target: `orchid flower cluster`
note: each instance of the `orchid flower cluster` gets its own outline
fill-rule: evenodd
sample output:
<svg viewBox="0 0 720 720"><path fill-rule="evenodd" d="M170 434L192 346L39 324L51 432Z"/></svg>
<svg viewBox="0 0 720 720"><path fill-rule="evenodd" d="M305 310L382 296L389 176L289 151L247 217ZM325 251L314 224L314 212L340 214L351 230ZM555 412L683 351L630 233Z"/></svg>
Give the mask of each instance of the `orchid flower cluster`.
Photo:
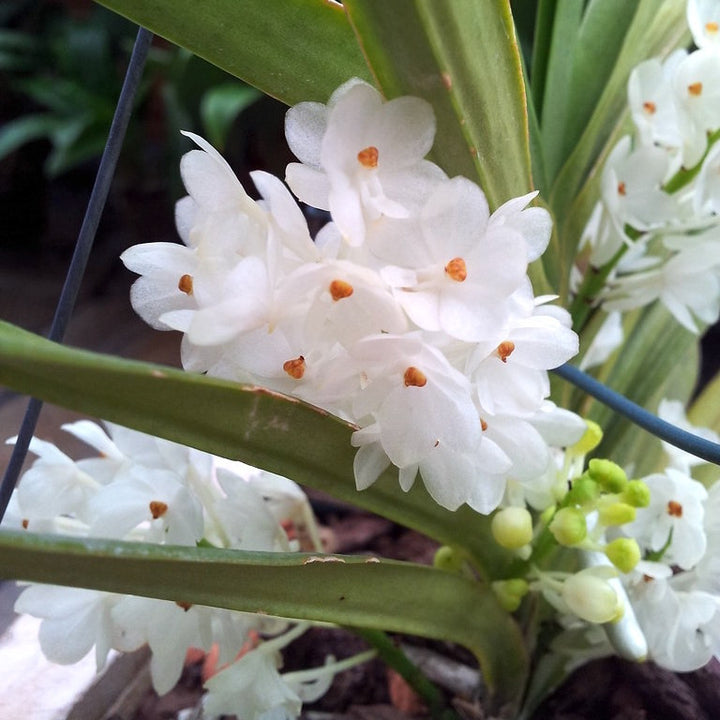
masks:
<svg viewBox="0 0 720 720"><path fill-rule="evenodd" d="M554 641L553 650L573 667L591 658L615 653L632 660L650 659L672 671L685 672L701 668L714 656L720 655L720 587L717 507L720 500L720 486L717 482L708 489L692 478L691 470L702 461L667 444L668 464L664 471L630 481L622 468L609 460L594 458L585 467L585 457L603 438L599 427L590 422L581 441L564 451L555 476L555 503L545 505L535 519L524 507L503 507L493 517L492 530L496 541L523 561L522 572L494 583L494 589L506 609L516 611L527 592L540 592L556 611L563 631ZM679 402L663 400L660 415L717 442L718 434L690 425Z"/></svg>
<svg viewBox="0 0 720 720"><path fill-rule="evenodd" d="M177 226L185 245L152 243L130 247L121 257L128 268L141 275L131 290L132 307L153 327L183 331L182 362L187 370L264 386L301 398L355 424L355 478L358 489L368 488L391 463L398 467L400 484L407 492L419 472L432 498L451 511L465 503L484 514L500 505L508 478L530 483L549 466L551 444L574 442L584 428L578 418L550 403L547 372L576 354L578 343L566 310L547 304L551 297L535 298L527 274L527 263L538 258L549 242L552 221L546 210L527 206L536 193L510 200L491 214L481 188L464 177L451 178L425 157L434 141L435 121L431 105L416 97L402 97L384 103L376 89L353 79L334 92L328 104L302 103L288 111L286 129L289 145L301 162L287 166L287 183L301 201L331 213L332 219L312 241L302 212L280 180L262 171L250 174L263 200L251 200L223 158L200 137L189 135L202 149L185 154L180 169L189 195L177 204Z"/></svg>
<svg viewBox="0 0 720 720"><path fill-rule="evenodd" d="M590 276L601 269L607 274L606 284L594 299L609 313L595 347L583 361L586 368L603 362L622 340L621 313L660 300L681 324L694 334L720 317L720 228L717 219L720 208L720 146L717 142L720 125L720 98L714 88L720 71L720 11L716 3L691 0L687 8L687 19L697 50L678 49L664 59L652 58L636 66L630 75L627 92L634 133L621 138L609 154L602 173L601 196L582 236L587 251L580 256L581 265L597 269L584 271ZM578 270L575 279L578 290L582 273Z"/></svg>
<svg viewBox="0 0 720 720"><path fill-rule="evenodd" d="M86 419L62 426L65 431L92 447L98 455L75 461L51 443L34 438L30 449L37 457L14 494L2 528L89 538L102 538L166 545L194 546L200 543L217 547L278 552L322 549L317 527L306 496L291 480L115 425L100 426ZM204 700L208 717L225 713L258 718L273 710L296 718L304 701L312 701L327 692L335 673L368 659L373 651L337 663L329 656L325 666L296 673L280 673L280 650L305 632L311 625L262 615L149 598L78 588L30 584L16 601L15 609L42 619L38 638L43 652L53 663L75 664L94 648L98 672L104 667L111 649L127 653L147 644L152 652L150 669L153 686L160 695L177 685L189 649L216 650L221 671L207 682L208 691Z"/></svg>
<svg viewBox="0 0 720 720"><path fill-rule="evenodd" d="M691 471L700 462L694 456L666 445L667 467L639 480L628 480L622 469L608 461L591 460L587 471L574 482L568 496L576 495L573 509L563 523L557 524L557 512L549 527L560 543L581 549L581 563L587 567L573 577L574 586L581 586L578 577L584 574L591 578L580 594L560 593L565 603L552 602L561 611L560 622L566 629L554 640L554 650L575 666L591 657L617 653L633 659L650 658L663 667L683 673L703 667L714 656L720 656L720 594L718 509L720 486L717 482L708 488L692 478ZM660 414L717 442L718 434L690 426L679 402L662 401ZM550 599L557 579L539 572L539 586ZM601 621L615 624L607 634L589 623ZM603 497L597 490L603 487L612 491ZM621 572L613 573L608 567L611 563ZM596 586L605 584L601 593ZM580 521L578 509L585 517Z"/></svg>

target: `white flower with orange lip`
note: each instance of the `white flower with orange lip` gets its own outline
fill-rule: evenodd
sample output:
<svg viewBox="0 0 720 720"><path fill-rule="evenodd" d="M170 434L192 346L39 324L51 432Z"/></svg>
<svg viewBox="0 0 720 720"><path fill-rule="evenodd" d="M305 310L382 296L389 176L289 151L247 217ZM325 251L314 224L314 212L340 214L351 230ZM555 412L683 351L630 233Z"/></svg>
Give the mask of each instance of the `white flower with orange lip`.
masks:
<svg viewBox="0 0 720 720"><path fill-rule="evenodd" d="M628 80L628 104L642 143L646 145L656 144L677 156L673 163L674 170L681 164L685 155L691 159L704 149L687 146L682 133L679 111L672 89L672 82L677 66L687 55L687 50L681 49L675 51L664 60L653 58L642 62L633 69Z"/></svg>
<svg viewBox="0 0 720 720"><path fill-rule="evenodd" d="M354 78L335 91L326 106L318 103L300 103L289 110L286 119L286 136L291 149L301 162L289 164L285 178L296 196L313 206L330 211L334 221L349 244L353 246L362 245L372 225L384 217L405 218L416 212L433 184L446 176L439 167L423 159L433 145L435 121L431 105L418 97L402 97L384 103L377 89Z"/></svg>
<svg viewBox="0 0 720 720"><path fill-rule="evenodd" d="M471 398L469 381L452 367L441 353L415 336L394 337L386 335L362 340L350 352L361 365L368 382L355 399L352 409L363 427L352 435L352 444L359 448L355 462L356 481L359 489L369 487L390 462L398 466L401 488L409 491L419 471L427 490L439 504L452 510L469 501L486 507L493 502L498 503L504 489L502 474L511 465L506 457L492 441L482 441L481 422ZM489 479L491 484L481 488L483 482Z"/></svg>
<svg viewBox="0 0 720 720"><path fill-rule="evenodd" d="M452 337L472 343L496 335L509 319L508 297L527 281L528 246L521 233L507 216L507 210L503 211L502 221L491 222L486 199L480 188L466 178L458 177L438 184L419 216L420 236L414 239L412 263L405 267L387 266L381 272L383 279L392 287L399 302L413 322L424 330L445 332Z"/></svg>
<svg viewBox="0 0 720 720"><path fill-rule="evenodd" d="M704 508L703 504L707 497L707 492L701 484L679 471L669 468L663 474L653 474L643 479L650 489L650 503L648 507L638 509L636 519L624 527L626 532L637 539L641 546L655 552L664 550L662 558L663 562L676 565L685 570L691 569L702 557L705 552L707 541L703 526Z"/></svg>
<svg viewBox="0 0 720 720"><path fill-rule="evenodd" d="M700 48L706 48L720 49L720 2L716 0L688 0L687 7L687 20L695 45Z"/></svg>
<svg viewBox="0 0 720 720"><path fill-rule="evenodd" d="M687 672L704 667L716 652L720 635L720 605L717 597L702 591L683 586L685 573L673 577L671 568L657 563L641 562L626 581L633 608L648 644L648 656L663 667L678 672Z"/></svg>

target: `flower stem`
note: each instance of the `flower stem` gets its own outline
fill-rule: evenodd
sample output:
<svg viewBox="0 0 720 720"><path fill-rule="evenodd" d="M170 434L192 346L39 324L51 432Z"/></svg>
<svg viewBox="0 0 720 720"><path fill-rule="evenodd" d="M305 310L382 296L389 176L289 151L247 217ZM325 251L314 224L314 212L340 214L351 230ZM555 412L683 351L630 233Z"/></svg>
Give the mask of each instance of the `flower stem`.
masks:
<svg viewBox="0 0 720 720"><path fill-rule="evenodd" d="M379 657L387 664L400 674L403 678L420 697L427 706L432 717L436 720L460 720L455 712L447 707L443 694L422 672L393 641L385 632L378 630L353 627L352 631L364 639L375 648Z"/></svg>
<svg viewBox="0 0 720 720"><path fill-rule="evenodd" d="M629 246L624 243L611 259L600 268L590 267L585 276L576 296L572 302L570 310L573 328L578 334L583 329L589 316L593 310L595 301L598 295L605 286L605 282L610 274L627 250Z"/></svg>

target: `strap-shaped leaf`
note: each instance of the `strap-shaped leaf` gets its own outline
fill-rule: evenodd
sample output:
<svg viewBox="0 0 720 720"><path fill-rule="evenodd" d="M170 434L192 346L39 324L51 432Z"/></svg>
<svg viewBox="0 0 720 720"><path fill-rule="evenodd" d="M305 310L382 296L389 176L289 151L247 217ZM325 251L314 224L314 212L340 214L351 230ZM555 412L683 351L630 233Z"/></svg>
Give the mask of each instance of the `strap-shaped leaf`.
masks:
<svg viewBox="0 0 720 720"><path fill-rule="evenodd" d="M698 338L678 323L661 303L655 304L637 312L633 319L634 323L619 353L601 369L599 379L617 391L642 406L655 410L663 396L686 401L692 392L698 372ZM663 464L659 441L645 431L633 426L629 421L613 416L613 411L593 400L585 408L589 417L600 424L604 432L603 442L596 452L621 464L633 464L636 473L642 474L653 471Z"/></svg>
<svg viewBox="0 0 720 720"><path fill-rule="evenodd" d="M222 381L161 366L71 349L51 342L0 321L0 384L39 398L84 413L229 458L237 459L285 476L425 533L443 543L465 548L475 560L478 570L498 578L512 557L492 540L488 519L464 506L454 513L437 506L418 481L409 493L401 492L394 467L385 472L371 488L358 493L353 478L354 449L350 445L351 426L324 411L296 400L261 388Z"/></svg>
<svg viewBox="0 0 720 720"><path fill-rule="evenodd" d="M159 35L185 48L270 95L288 104L309 100L326 102L332 91L350 78L356 76L369 80L370 76L350 27L340 5L330 1L286 0L98 0L102 4Z"/></svg>
<svg viewBox="0 0 720 720"><path fill-rule="evenodd" d="M558 170L566 156L568 118L575 109L570 107L570 84L573 68L574 51L578 38L583 9L583 4L572 0L558 0L552 3L554 7L552 30L552 40L549 47L540 118L544 155L545 169L550 179L554 179Z"/></svg>
<svg viewBox="0 0 720 720"><path fill-rule="evenodd" d="M708 428L720 433L720 373L716 373L715 377L706 386L693 403L688 412L688 418L695 426ZM693 471L693 476L709 487L720 479L720 466L714 465L708 463L701 466Z"/></svg>
<svg viewBox="0 0 720 720"><path fill-rule="evenodd" d="M641 0L627 33L613 70L578 143L554 183L549 203L559 224L561 251L559 256L543 258L549 279L557 288L562 298L567 296L570 268L575 255L581 231L593 206L584 201L580 206L578 216L573 205L585 182L600 171L598 159L608 151L608 141L624 121L626 110L626 90L629 74L636 65L649 57L665 55L690 40L685 20L685 0L669 0L659 3L654 0Z"/></svg>
<svg viewBox="0 0 720 720"><path fill-rule="evenodd" d="M88 588L280 616L407 633L459 643L471 649L480 661L485 682L495 695L498 705L518 702L527 674L527 656L518 626L500 606L488 586L428 566L364 557L245 552L203 548L156 545L5 532L0 533L0 577Z"/></svg>
<svg viewBox="0 0 720 720"><path fill-rule="evenodd" d="M450 3L431 0L395 0L391 2L377 2L373 0L347 0L344 5L378 85L387 97L410 94L426 98L434 107L438 126L433 158L451 175L461 174L480 182L492 208L531 189L530 159L527 116L519 50L507 0L454 0Z"/></svg>

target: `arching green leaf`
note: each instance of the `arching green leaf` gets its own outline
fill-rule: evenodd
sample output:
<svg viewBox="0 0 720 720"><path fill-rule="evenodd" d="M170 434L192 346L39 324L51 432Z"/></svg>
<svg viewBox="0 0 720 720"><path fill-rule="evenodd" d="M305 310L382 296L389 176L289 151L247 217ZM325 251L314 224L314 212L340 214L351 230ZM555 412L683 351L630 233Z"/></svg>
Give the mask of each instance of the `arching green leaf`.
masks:
<svg viewBox="0 0 720 720"><path fill-rule="evenodd" d="M268 94L288 104L311 100L326 102L333 90L350 78L355 76L370 80L370 76L341 6L333 2L309 2L305 0L284 0L278 3L262 0L147 0L99 0L102 4L159 35L187 49Z"/></svg>
<svg viewBox="0 0 720 720"><path fill-rule="evenodd" d="M251 612L407 633L459 643L472 650L482 665L483 679L494 694L498 706L508 703L517 707L527 674L527 656L518 626L499 605L489 586L427 566L363 557L251 552L147 544L5 532L0 534L0 577L96 589Z"/></svg>
<svg viewBox="0 0 720 720"><path fill-rule="evenodd" d="M315 407L265 389L218 380L157 365L96 354L61 346L5 323L0 323L0 384L65 407L219 455L239 460L291 478L427 534L443 543L467 549L480 572L499 577L512 556L492 541L488 519L464 506L454 513L436 505L418 481L409 493L401 492L394 467L386 471L371 488L358 493L353 478L354 449L349 445L352 426Z"/></svg>

